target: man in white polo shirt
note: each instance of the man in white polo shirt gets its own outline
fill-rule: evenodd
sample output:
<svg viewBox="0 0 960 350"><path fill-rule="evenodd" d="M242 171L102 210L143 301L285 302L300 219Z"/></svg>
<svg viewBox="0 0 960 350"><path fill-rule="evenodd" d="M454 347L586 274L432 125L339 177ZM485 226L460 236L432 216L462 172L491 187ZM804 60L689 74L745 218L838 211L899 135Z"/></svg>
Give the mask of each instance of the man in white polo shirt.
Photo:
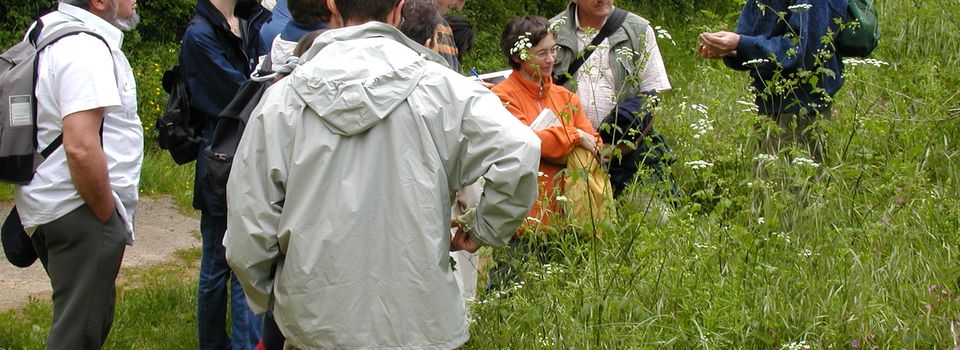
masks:
<svg viewBox="0 0 960 350"><path fill-rule="evenodd" d="M143 132L137 109L134 75L124 54L120 51L124 30L133 29L139 21L134 0L61 0L57 11L41 17L40 40L66 25L87 27L103 39L84 33L68 36L48 47L39 55L36 91L38 107L37 123L39 149L44 148L62 135L62 144L38 168L32 181L15 189L15 201L23 224L49 276L53 290L53 319L46 349L101 349L111 327L116 296L115 281L126 246L133 241L133 222L138 200L138 190L143 150Z"/></svg>
<svg viewBox="0 0 960 350"><path fill-rule="evenodd" d="M671 89L656 39L656 33L648 21L634 13L627 13L626 20L598 45L596 49L564 85L579 95L585 114L595 129L600 130L600 124L614 109L617 103L644 93L658 93ZM613 0L572 0L567 9L550 20L557 30L558 55L553 70L554 77L565 76L572 63L591 42L614 11ZM613 160L610 165L610 175L615 194L619 195L633 179L638 167L639 157L631 156L629 149L622 149L625 154L621 160Z"/></svg>

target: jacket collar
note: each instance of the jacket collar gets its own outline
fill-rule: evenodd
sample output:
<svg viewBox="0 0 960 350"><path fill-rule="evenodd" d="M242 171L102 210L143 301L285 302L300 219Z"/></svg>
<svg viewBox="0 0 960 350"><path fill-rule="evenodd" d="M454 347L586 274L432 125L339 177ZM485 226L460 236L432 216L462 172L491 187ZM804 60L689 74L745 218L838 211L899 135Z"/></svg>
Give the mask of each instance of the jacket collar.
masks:
<svg viewBox="0 0 960 350"><path fill-rule="evenodd" d="M252 1L238 1L234 11L235 15L242 19L249 21L261 20L265 20L270 17L270 12L263 7L258 2ZM224 16L209 0L197 0L196 13L204 18L213 26L229 31L229 26Z"/></svg>
<svg viewBox="0 0 960 350"><path fill-rule="evenodd" d="M523 91L531 95L531 96L540 97L547 96L554 85L552 81L552 77L546 77L541 89L541 85L537 83L524 78L522 73L515 69L513 73L506 80L516 80L515 84L520 85Z"/></svg>
<svg viewBox="0 0 960 350"><path fill-rule="evenodd" d="M326 29L328 28L325 24L321 23L311 26L301 25L291 20L285 25L283 29L280 33L280 37L284 40L291 41L296 41L310 32L321 29Z"/></svg>
<svg viewBox="0 0 960 350"><path fill-rule="evenodd" d="M435 52L415 42L404 35L396 28L388 24L376 21L372 21L364 24L334 29L329 30L320 35L309 49L301 55L301 61L306 62L318 54L322 49L331 44L340 41L379 37L389 38L398 42L410 48L426 59L446 66L447 64L445 59Z"/></svg>
<svg viewBox="0 0 960 350"><path fill-rule="evenodd" d="M105 20L86 10L67 4L61 2L58 6L58 11L81 22L103 37L109 45L111 49L119 51L123 40L123 32Z"/></svg>

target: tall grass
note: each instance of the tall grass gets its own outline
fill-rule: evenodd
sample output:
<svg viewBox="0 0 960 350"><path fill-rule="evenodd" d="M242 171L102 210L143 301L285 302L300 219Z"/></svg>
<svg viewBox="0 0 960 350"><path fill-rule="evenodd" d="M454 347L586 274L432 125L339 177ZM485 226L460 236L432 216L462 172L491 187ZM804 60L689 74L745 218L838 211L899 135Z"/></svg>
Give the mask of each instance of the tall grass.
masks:
<svg viewBox="0 0 960 350"><path fill-rule="evenodd" d="M827 133L827 158L818 168L779 161L765 162L766 178L755 177L756 122L764 120L738 101L752 101L746 75L697 58L694 51L698 31L732 28L735 14L717 6L688 17L665 7L641 8L631 2L617 4L636 11L671 32L676 43L659 41L674 90L664 95L657 121L679 159L671 169L678 182L683 203L666 223L646 218L650 188L637 187L618 204L618 219L601 222L602 238L587 238L571 226L541 242L549 258L525 262L521 283L499 293L482 293L472 312L471 339L466 349L643 348L708 349L868 348L945 349L960 346L960 203L958 155L958 64L960 3L900 0L878 2L884 38L874 57L890 65L846 67L847 82L836 98L834 118L823 123ZM148 269L121 296L110 348L194 348L194 280ZM0 315L0 348L40 348L49 323L49 305L37 301L17 312ZM147 154L142 187L146 193L174 193L182 203L188 202L192 168L172 166L165 154ZM503 66L495 49L472 53L465 65L490 70ZM494 47L503 24L476 21L480 47ZM683 163L700 159L714 165L696 170ZM484 11L480 0L471 0L467 14ZM690 126L712 125L704 135Z"/></svg>
<svg viewBox="0 0 960 350"><path fill-rule="evenodd" d="M607 229L602 239L586 239L574 234L547 238L555 253L548 264L528 263L522 282L506 292L485 294L475 306L471 340L466 348L680 348L873 348L952 348L960 344L960 259L960 214L958 193L956 89L958 49L958 4L942 2L890 1L879 3L885 39L874 57L890 65L846 67L847 82L837 97L834 117L823 124L828 133L828 159L818 168L779 161L766 162L767 177L755 177L756 123L764 120L748 109L751 99L746 75L694 56L697 30L731 28L733 24L713 21L731 16L706 14L700 21L686 22L667 12L649 19L671 31L677 45L659 41L675 90L664 96L657 127L669 136L679 161L672 168L686 203L664 225L643 218L642 187L620 204L621 221ZM683 163L700 159L714 165L696 170ZM691 125L713 126L705 135Z"/></svg>

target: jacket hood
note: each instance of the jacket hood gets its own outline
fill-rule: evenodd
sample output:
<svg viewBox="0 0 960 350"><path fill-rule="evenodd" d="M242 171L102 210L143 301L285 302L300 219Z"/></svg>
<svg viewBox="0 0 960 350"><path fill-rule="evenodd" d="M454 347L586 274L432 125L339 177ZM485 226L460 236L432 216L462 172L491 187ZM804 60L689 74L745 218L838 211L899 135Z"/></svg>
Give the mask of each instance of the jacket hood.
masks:
<svg viewBox="0 0 960 350"><path fill-rule="evenodd" d="M306 63L299 67L286 79L308 108L313 110L335 134L354 135L364 132L391 114L414 90L424 76L429 61L445 64L440 56L409 39L392 26L378 22L370 22L362 25L332 30L323 33L301 57Z"/></svg>

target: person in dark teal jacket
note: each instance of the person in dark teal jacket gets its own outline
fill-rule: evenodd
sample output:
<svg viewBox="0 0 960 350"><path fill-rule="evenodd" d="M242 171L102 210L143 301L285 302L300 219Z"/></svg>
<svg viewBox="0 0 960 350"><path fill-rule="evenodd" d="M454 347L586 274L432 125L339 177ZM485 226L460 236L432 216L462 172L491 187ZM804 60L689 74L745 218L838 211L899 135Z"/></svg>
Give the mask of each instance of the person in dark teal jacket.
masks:
<svg viewBox="0 0 960 350"><path fill-rule="evenodd" d="M206 119L201 152L211 141L216 118L234 97L239 88L248 78L256 65L258 57L267 51L260 41L260 29L272 14L256 2L248 0L198 0L195 14L183 35L180 54L180 64L190 96L192 113ZM242 288L226 263L225 250L222 242L226 228L225 196L213 192L203 180L205 176L204 157L198 155L195 176L193 206L201 212L200 227L202 246L198 292L197 318L199 350L220 349L249 350L255 347L261 335L261 320L249 310ZM231 336L227 338L226 315L229 293L231 312Z"/></svg>
<svg viewBox="0 0 960 350"><path fill-rule="evenodd" d="M813 158L823 160L822 138L808 132L817 118L829 118L833 97L843 85L843 65L832 44L823 40L839 30L838 20L845 17L847 0L814 1L810 0L748 0L743 9L734 32L701 33L698 50L702 57L713 59L722 59L726 65L736 70L749 71L752 78L759 113L773 118L787 132L780 137L805 142ZM802 76L807 72L813 73L806 77Z"/></svg>

